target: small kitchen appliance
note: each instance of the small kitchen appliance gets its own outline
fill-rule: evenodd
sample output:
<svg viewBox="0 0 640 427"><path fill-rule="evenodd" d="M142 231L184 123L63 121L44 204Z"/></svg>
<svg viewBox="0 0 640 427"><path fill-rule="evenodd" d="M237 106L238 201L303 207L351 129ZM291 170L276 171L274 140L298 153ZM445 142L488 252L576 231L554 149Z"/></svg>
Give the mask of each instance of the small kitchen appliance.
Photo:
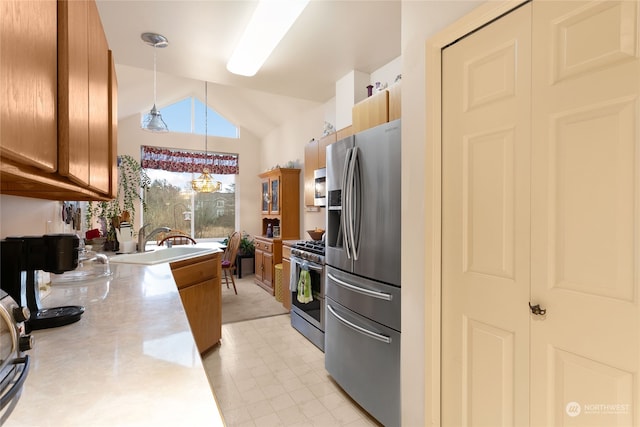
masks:
<svg viewBox="0 0 640 427"><path fill-rule="evenodd" d="M31 316L26 322L27 331L63 326L80 320L85 308L81 306L66 306L51 308L43 308L40 301L39 288L36 278L36 271L41 270L52 273L59 274L76 269L78 265L79 249L79 238L73 234L51 234L42 236L8 237L0 242L1 260L1 277L0 288L4 290L20 305L25 305L31 311Z"/></svg>
<svg viewBox="0 0 640 427"><path fill-rule="evenodd" d="M326 205L326 168L322 168L314 170L314 206L325 207Z"/></svg>
<svg viewBox="0 0 640 427"><path fill-rule="evenodd" d="M26 335L24 321L28 319L30 314L28 308L19 306L10 295L0 289L0 425L3 425L17 404L21 394L23 385L28 374L30 364L29 357L23 353L33 347L33 341L30 335Z"/></svg>

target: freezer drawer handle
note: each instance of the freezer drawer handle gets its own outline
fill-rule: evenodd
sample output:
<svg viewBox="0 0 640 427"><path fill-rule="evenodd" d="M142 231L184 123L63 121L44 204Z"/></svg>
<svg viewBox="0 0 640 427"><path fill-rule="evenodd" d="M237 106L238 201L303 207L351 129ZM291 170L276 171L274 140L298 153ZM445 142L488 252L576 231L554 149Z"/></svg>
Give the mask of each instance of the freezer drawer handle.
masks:
<svg viewBox="0 0 640 427"><path fill-rule="evenodd" d="M358 332L364 335L382 342L389 344L391 343L391 338L387 336L383 335L370 331L351 322L345 319L336 313L334 309L327 303L327 308L340 322Z"/></svg>
<svg viewBox="0 0 640 427"><path fill-rule="evenodd" d="M380 292L374 291L356 286L352 285L337 278L331 274L327 273L329 278L339 285L345 288L364 295L369 296L387 301L391 301L393 297L391 294Z"/></svg>

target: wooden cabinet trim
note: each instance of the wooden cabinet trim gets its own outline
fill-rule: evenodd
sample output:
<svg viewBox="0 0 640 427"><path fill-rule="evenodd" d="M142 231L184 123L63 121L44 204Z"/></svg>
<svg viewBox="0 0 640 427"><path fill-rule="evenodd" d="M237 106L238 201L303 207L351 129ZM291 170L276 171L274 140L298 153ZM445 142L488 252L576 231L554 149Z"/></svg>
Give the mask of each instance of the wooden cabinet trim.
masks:
<svg viewBox="0 0 640 427"><path fill-rule="evenodd" d="M109 200L116 195L117 169L114 165L117 154L117 138L112 137L117 133L117 118L111 111L117 87L109 82L115 82L115 68L110 65L108 45L95 0L78 2L70 0L30 2L18 0L6 0L2 6L0 35L6 47L0 50L1 75L7 77L0 80L5 97L0 100L1 121L5 124L0 130L0 193L26 197L55 200Z"/></svg>

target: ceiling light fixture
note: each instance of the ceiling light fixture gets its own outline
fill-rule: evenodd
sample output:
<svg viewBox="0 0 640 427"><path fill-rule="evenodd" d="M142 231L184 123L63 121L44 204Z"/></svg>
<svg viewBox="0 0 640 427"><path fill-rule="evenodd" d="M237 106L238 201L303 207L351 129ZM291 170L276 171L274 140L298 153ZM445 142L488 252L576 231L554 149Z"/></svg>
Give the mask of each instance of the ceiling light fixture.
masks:
<svg viewBox="0 0 640 427"><path fill-rule="evenodd" d="M193 191L207 193L220 191L222 185L220 181L213 180L210 175L210 171L206 165L206 161L208 160L208 147L207 143L208 137L208 103L207 82L205 82L205 165L201 175L197 179L193 179L191 183Z"/></svg>
<svg viewBox="0 0 640 427"><path fill-rule="evenodd" d="M156 60L156 48L165 48L169 45L167 38L159 34L153 33L143 33L140 38L148 45L152 46L154 49L154 102L153 106L149 113L145 116L142 127L142 129L153 132L168 132L169 130L167 125L163 120L160 112L156 106L156 85L157 81Z"/></svg>
<svg viewBox="0 0 640 427"><path fill-rule="evenodd" d="M250 76L255 75L290 28L308 4L310 0L260 0L245 31L227 64L227 70L237 75Z"/></svg>

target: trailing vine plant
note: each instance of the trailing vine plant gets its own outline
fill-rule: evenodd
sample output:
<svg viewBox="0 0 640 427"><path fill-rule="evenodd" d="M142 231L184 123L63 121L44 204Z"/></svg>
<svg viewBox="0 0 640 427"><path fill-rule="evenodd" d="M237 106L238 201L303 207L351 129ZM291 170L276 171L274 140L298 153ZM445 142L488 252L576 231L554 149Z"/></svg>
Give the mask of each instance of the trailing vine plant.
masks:
<svg viewBox="0 0 640 427"><path fill-rule="evenodd" d="M93 219L97 218L105 223L106 227L110 225L112 220L121 216L124 211L129 212L130 216L129 222L133 227L137 203L140 202L143 212L146 212L147 206L142 194L150 186L151 182L149 177L138 161L129 155L118 156L118 186L116 198L108 201L94 202L89 202L87 207L85 220L88 229L92 227Z"/></svg>

